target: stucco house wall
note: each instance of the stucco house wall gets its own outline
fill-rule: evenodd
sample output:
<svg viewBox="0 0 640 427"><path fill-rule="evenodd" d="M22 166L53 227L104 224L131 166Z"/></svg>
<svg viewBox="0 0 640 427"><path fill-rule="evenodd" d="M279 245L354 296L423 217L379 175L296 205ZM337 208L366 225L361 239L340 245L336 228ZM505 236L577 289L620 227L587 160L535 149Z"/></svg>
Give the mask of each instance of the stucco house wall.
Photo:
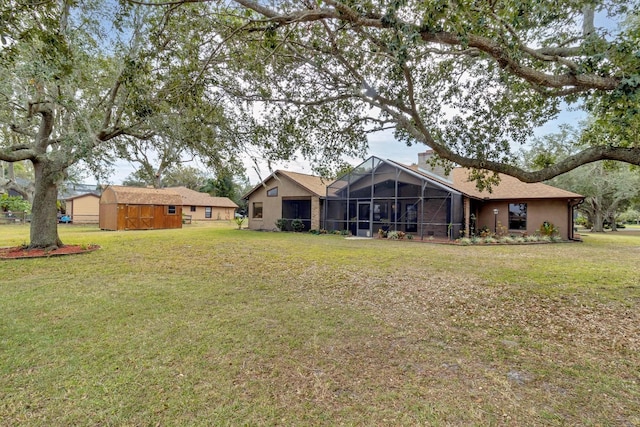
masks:
<svg viewBox="0 0 640 427"><path fill-rule="evenodd" d="M570 210L566 200L550 199L515 199L511 200L505 200L493 201L485 203L482 208L478 211L476 224L478 229L486 225L493 232L496 219L498 224L498 228L503 227L508 234L520 235L525 234L532 235L537 233L544 221L546 221L553 224L558 230L560 238L567 240L571 237L570 229L571 225L568 217ZM509 229L509 203L526 203L527 207L526 230L513 230ZM494 215L494 209L498 209L498 216Z"/></svg>
<svg viewBox="0 0 640 427"><path fill-rule="evenodd" d="M293 202L297 201L311 204L310 218L302 218L310 221L310 229L319 229L321 225L322 200L320 196L324 194L326 186L321 182L319 177L283 171L276 171L244 196L248 201L248 228L255 230L271 230L276 229L276 221L284 217L283 212L283 202Z"/></svg>
<svg viewBox="0 0 640 427"><path fill-rule="evenodd" d="M97 194L89 193L65 199L66 205L66 214L72 218L72 222L76 224L96 224L99 222L100 202L100 198Z"/></svg>

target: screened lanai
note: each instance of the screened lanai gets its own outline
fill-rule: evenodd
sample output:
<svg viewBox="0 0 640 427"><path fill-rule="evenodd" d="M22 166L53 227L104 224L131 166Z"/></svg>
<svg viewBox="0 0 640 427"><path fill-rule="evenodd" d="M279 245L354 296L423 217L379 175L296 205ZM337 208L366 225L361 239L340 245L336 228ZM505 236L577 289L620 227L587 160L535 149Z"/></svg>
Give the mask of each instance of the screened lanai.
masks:
<svg viewBox="0 0 640 427"><path fill-rule="evenodd" d="M460 193L435 180L429 178L428 174L413 170L393 162L375 157L370 158L327 187L327 196L324 208L325 228L329 230L349 230L353 236L371 237L381 229L385 231L402 231L418 238L457 238L464 229L463 199Z"/></svg>

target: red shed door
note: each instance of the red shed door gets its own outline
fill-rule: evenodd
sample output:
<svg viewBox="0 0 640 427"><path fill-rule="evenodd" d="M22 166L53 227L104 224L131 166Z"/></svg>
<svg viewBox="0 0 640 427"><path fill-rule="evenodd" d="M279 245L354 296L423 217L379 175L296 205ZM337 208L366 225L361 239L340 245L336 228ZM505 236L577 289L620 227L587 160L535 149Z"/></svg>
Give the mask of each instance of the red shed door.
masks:
<svg viewBox="0 0 640 427"><path fill-rule="evenodd" d="M125 229L130 230L134 230L139 229L139 222L140 224L139 218L140 214L138 205L126 205Z"/></svg>
<svg viewBox="0 0 640 427"><path fill-rule="evenodd" d="M152 229L153 227L154 209L154 205L141 205L140 208L140 229Z"/></svg>

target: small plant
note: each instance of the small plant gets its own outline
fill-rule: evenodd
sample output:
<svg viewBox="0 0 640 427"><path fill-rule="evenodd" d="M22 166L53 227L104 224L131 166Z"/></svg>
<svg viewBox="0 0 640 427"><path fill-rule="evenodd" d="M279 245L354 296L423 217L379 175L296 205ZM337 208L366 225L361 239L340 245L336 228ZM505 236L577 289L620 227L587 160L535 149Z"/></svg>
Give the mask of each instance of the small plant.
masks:
<svg viewBox="0 0 640 427"><path fill-rule="evenodd" d="M541 236L548 236L550 237L558 234L558 229L554 224L547 221L544 221L542 225L540 227L538 231Z"/></svg>
<svg viewBox="0 0 640 427"><path fill-rule="evenodd" d="M492 233L488 226L485 225L478 230L479 236L484 238L488 237L492 235Z"/></svg>
<svg viewBox="0 0 640 427"><path fill-rule="evenodd" d="M408 240L413 240L414 238L415 237L411 234L407 234L406 237Z"/></svg>
<svg viewBox="0 0 640 427"><path fill-rule="evenodd" d="M484 243L491 244L497 243L497 241L494 237L490 236L484 238Z"/></svg>
<svg viewBox="0 0 640 427"><path fill-rule="evenodd" d="M304 230L304 224L302 220L297 218L291 221L291 226L294 232L300 232Z"/></svg>
<svg viewBox="0 0 640 427"><path fill-rule="evenodd" d="M478 244L482 242L484 240L480 237L475 235L471 237L470 240L472 244Z"/></svg>
<svg viewBox="0 0 640 427"><path fill-rule="evenodd" d="M236 224L237 225L239 230L241 229L243 224L245 220L245 217L235 217L234 220Z"/></svg>
<svg viewBox="0 0 640 427"><path fill-rule="evenodd" d="M406 235L406 233L402 231L391 231L387 232L387 237L388 239L397 240L404 239L404 238Z"/></svg>
<svg viewBox="0 0 640 427"><path fill-rule="evenodd" d="M350 231L345 229L345 230L338 231L338 234L345 236L346 236L350 235Z"/></svg>
<svg viewBox="0 0 640 427"><path fill-rule="evenodd" d="M508 234L508 230L507 227L503 226L499 220L497 223L496 235L499 236L505 236Z"/></svg>
<svg viewBox="0 0 640 427"><path fill-rule="evenodd" d="M462 237L464 238L459 239L459 244L463 246L473 245L473 242L471 238Z"/></svg>
<svg viewBox="0 0 640 427"><path fill-rule="evenodd" d="M517 237L513 240L517 243L523 243L525 242L525 238L522 236L518 236L520 237Z"/></svg>
<svg viewBox="0 0 640 427"><path fill-rule="evenodd" d="M283 231L285 231L287 223L287 222L284 218L280 218L275 221L275 224L278 230Z"/></svg>

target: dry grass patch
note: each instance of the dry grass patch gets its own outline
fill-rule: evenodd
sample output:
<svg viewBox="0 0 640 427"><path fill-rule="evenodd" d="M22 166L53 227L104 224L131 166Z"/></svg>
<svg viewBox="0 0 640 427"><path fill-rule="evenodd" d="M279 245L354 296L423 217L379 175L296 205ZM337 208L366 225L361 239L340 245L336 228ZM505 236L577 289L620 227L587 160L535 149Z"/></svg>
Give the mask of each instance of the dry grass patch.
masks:
<svg viewBox="0 0 640 427"><path fill-rule="evenodd" d="M636 259L624 254L640 246L640 240L596 236L582 244L481 248L370 240L351 241L335 236L240 231L218 223L168 231L108 233L65 227L63 241L101 244L102 250L79 258L18 261L0 264L5 279L0 286L0 425L532 425L640 425L640 338Z"/></svg>

